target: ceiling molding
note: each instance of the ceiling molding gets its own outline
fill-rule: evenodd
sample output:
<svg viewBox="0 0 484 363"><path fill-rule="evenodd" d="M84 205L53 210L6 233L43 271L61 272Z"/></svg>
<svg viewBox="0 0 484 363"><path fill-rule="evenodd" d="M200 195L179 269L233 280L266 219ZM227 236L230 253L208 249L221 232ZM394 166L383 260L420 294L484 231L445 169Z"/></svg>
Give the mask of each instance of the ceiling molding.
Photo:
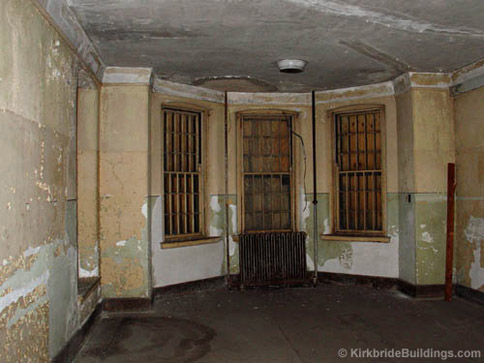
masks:
<svg viewBox="0 0 484 363"><path fill-rule="evenodd" d="M155 78L153 85L153 90L159 93L168 95L205 101L217 103L224 103L224 92L210 89L198 86L195 86L172 82Z"/></svg>
<svg viewBox="0 0 484 363"><path fill-rule="evenodd" d="M104 72L102 81L103 85L108 84L120 84L143 85L150 85L152 82L152 68L132 67L107 67Z"/></svg>
<svg viewBox="0 0 484 363"><path fill-rule="evenodd" d="M410 72L403 74L393 80L394 94L396 96L406 92L412 89L448 89L450 85L451 75L448 73L415 72L414 72Z"/></svg>
<svg viewBox="0 0 484 363"><path fill-rule="evenodd" d="M394 87L392 81L368 85L347 88L316 92L317 104L321 104L348 101L353 100L373 98L389 96L394 96Z"/></svg>
<svg viewBox="0 0 484 363"><path fill-rule="evenodd" d="M230 104L245 105L295 105L293 106L310 105L311 103L311 93L268 93L264 92L258 93L229 92L228 95L228 100Z"/></svg>
<svg viewBox="0 0 484 363"><path fill-rule="evenodd" d="M81 25L77 19L77 17L68 5L67 0L30 0L33 5L37 8L42 15L49 23L69 45L85 68L100 82L102 79L105 65L97 50Z"/></svg>
<svg viewBox="0 0 484 363"><path fill-rule="evenodd" d="M481 59L452 73L451 78L451 93L455 96L484 86L484 59Z"/></svg>

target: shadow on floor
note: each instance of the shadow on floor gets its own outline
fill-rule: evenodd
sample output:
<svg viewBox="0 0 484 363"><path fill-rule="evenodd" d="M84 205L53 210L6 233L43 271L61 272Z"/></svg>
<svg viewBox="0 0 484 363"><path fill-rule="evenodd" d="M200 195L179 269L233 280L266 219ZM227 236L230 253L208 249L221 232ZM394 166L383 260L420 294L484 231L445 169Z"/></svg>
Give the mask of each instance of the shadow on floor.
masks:
<svg viewBox="0 0 484 363"><path fill-rule="evenodd" d="M351 353L368 349L385 350L394 349L477 350L484 345L484 309L480 306L458 298L449 303L438 300L417 300L409 298L394 290L376 290L366 286L321 285L316 288L294 288L270 290L230 291L222 287L210 290L179 293L167 293L157 299L151 312L140 314L104 314L102 319L96 324L76 359L76 363L113 362L339 362L354 360L361 362L426 362L428 358L414 359L398 359L366 357L351 357ZM338 357L339 349L346 349L349 355L344 360ZM480 361L462 357L458 362Z"/></svg>

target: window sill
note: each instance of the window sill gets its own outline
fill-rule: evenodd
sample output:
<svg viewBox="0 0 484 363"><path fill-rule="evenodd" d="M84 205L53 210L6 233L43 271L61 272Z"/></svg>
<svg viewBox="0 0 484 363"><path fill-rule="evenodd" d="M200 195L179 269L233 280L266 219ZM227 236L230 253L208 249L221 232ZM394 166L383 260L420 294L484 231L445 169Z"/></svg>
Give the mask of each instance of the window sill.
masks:
<svg viewBox="0 0 484 363"><path fill-rule="evenodd" d="M331 235L325 234L321 234L319 239L326 241L330 241L353 242L367 242L386 243L390 242L391 237L387 236L381 236L369 235L365 236L363 235L357 236L345 235L329 234Z"/></svg>
<svg viewBox="0 0 484 363"><path fill-rule="evenodd" d="M167 249L183 247L195 246L200 245L216 243L222 240L222 236L217 236L215 237L200 237L199 239L187 240L171 241L161 242L160 244L162 249Z"/></svg>

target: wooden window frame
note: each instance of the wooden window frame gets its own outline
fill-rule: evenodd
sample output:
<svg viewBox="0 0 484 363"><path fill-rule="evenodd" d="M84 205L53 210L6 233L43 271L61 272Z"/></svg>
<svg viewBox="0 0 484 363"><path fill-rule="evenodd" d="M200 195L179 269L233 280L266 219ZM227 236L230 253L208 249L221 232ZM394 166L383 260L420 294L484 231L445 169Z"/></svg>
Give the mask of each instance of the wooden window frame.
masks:
<svg viewBox="0 0 484 363"><path fill-rule="evenodd" d="M386 183L386 171L387 167L386 160L386 135L385 106L380 104L365 104L361 105L355 105L340 107L327 112L331 127L331 154L332 176L332 191L330 199L330 206L332 217L331 235L322 236L323 239L332 240L351 240L353 237L355 241L388 242L387 231L387 224L386 197L387 192ZM339 222L339 201L338 164L336 158L336 151L337 137L335 125L336 115L347 114L352 114L362 112L370 112L377 111L380 115L381 154L381 200L382 222L382 228L380 231L370 230L344 231L338 230Z"/></svg>
<svg viewBox="0 0 484 363"><path fill-rule="evenodd" d="M182 247L186 241L190 245L198 244L197 241L205 243L213 243L212 238L207 237L208 226L207 225L207 189L206 185L207 153L207 120L210 112L206 109L191 105L187 105L182 103L168 103L161 105L160 112L160 120L161 124L160 131L160 139L163 140L164 127L163 122L163 114L165 110L171 110L185 112L198 113L200 116L200 137L201 159L199 175L200 175L199 185L200 225L200 232L192 234L168 235L165 234L165 228L163 228L163 241L161 244L163 248ZM165 171L163 163L164 149L164 142L161 140L161 191L164 199L164 175ZM163 226L164 224L164 202L163 204Z"/></svg>
<svg viewBox="0 0 484 363"><path fill-rule="evenodd" d="M270 118L271 116L280 117L289 117L291 120L291 130L298 132L298 122L299 114L293 111L281 110L276 109L268 110L257 110L247 110L236 112L237 127L236 132L236 136L237 144L236 148L237 160L236 180L239 199L237 209L239 217L238 230L244 233L255 233L287 231L298 231L298 220L299 214L297 206L296 181L297 181L298 171L297 165L301 162L299 154L295 152L295 147L292 133L290 136L291 141L290 146L290 150L292 157L292 163L290 169L290 180L291 230L246 231L245 226L244 190L243 169L243 124L244 118Z"/></svg>

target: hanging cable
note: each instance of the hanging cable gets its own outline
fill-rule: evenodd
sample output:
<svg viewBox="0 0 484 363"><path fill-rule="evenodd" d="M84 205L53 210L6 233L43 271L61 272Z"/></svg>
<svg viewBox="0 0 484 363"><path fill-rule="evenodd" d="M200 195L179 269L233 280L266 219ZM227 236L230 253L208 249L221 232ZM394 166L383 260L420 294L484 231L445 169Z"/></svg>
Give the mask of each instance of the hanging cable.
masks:
<svg viewBox="0 0 484 363"><path fill-rule="evenodd" d="M304 188L303 192L306 199L306 189L307 191L306 184L306 178L307 168L306 159L307 161L305 146L304 141L301 135L300 135L294 131L291 130L291 134L295 136L300 140L302 148L304 164L303 184L303 188ZM305 203L303 210L303 212L305 212L307 208L308 203Z"/></svg>

